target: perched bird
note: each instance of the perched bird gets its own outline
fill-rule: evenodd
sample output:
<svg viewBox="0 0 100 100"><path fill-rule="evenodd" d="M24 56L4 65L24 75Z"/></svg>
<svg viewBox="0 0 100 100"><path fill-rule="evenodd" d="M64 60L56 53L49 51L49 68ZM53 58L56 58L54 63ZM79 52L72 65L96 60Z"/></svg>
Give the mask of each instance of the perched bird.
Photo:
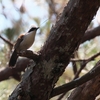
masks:
<svg viewBox="0 0 100 100"><path fill-rule="evenodd" d="M14 50L11 56L9 63L9 67L13 67L16 63L18 57L18 53L22 51L26 50L31 47L34 42L35 38L36 32L39 27L33 27L35 26L31 27L27 33L20 35L16 42L14 46Z"/></svg>

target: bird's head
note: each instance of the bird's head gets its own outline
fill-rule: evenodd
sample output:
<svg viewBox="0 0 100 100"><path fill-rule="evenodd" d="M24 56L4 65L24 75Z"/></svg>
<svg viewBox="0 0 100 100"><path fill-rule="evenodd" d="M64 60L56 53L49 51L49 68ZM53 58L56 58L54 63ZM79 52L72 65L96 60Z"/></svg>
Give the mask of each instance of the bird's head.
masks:
<svg viewBox="0 0 100 100"><path fill-rule="evenodd" d="M39 30L39 27L38 27L33 26L29 29L28 33L32 32L36 32L38 28Z"/></svg>

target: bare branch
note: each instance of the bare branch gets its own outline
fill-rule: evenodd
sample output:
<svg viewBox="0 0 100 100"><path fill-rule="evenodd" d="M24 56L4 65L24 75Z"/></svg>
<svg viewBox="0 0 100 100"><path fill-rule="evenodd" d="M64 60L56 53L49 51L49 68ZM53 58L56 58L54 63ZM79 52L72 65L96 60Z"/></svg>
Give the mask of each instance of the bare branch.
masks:
<svg viewBox="0 0 100 100"><path fill-rule="evenodd" d="M17 80L20 81L21 79L21 72L26 70L24 69L27 68L30 63L30 60L28 59L22 59L18 60L18 61L15 68L11 68L7 66L6 68L0 71L0 81L2 81L10 78L11 77L12 77ZM23 62L24 62L24 63L23 64Z"/></svg>
<svg viewBox="0 0 100 100"><path fill-rule="evenodd" d="M81 67L80 65L81 69L80 67L79 72L78 70L74 78L74 79L77 78L82 70L87 64L88 63L93 60L100 55L100 52L87 59L80 60L79 58L79 60L73 59L70 60L73 62L81 62Z"/></svg>
<svg viewBox="0 0 100 100"><path fill-rule="evenodd" d="M82 62L81 65L81 69L80 67L79 71L76 72L74 79L78 78L79 75L82 70L86 65L88 63L93 60L100 55L100 52L87 59L80 60L79 58L79 60L73 59L70 60L74 63L77 62ZM58 99L59 100L61 100L62 97L63 99L63 97L67 92L63 93Z"/></svg>
<svg viewBox="0 0 100 100"><path fill-rule="evenodd" d="M32 52L34 51L28 50L24 50L26 51L19 52L18 55L20 56L29 58L35 60L33 61L37 61L38 60L40 55L36 53Z"/></svg>
<svg viewBox="0 0 100 100"><path fill-rule="evenodd" d="M96 37L96 36L100 36L100 26L97 27L93 29L88 30L86 31L84 36L81 42L82 43L88 40L90 40Z"/></svg>
<svg viewBox="0 0 100 100"><path fill-rule="evenodd" d="M88 72L88 73L83 76L72 81L68 83L58 87L54 89L52 93L51 92L51 97L53 97L62 93L67 92L72 89L79 86L88 81L92 79L98 75L100 74L100 61L98 61L98 62L94 67L93 69Z"/></svg>
<svg viewBox="0 0 100 100"><path fill-rule="evenodd" d="M11 43L11 42L0 35L0 38L5 42L11 47L13 47L13 43Z"/></svg>
<svg viewBox="0 0 100 100"><path fill-rule="evenodd" d="M69 61L76 62L86 62L87 63L93 60L100 55L100 52L97 53L91 57L87 59L72 59Z"/></svg>

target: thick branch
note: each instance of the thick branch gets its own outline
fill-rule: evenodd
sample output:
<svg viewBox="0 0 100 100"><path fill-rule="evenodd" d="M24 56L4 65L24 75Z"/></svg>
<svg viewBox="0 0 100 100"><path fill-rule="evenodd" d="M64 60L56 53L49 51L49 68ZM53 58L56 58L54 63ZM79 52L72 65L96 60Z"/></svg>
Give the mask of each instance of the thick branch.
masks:
<svg viewBox="0 0 100 100"><path fill-rule="evenodd" d="M78 78L79 75L82 70L86 65L88 63L93 60L100 55L100 52L87 59L79 60L72 59L70 60L74 63L77 62L81 62L81 67L77 72L75 75L74 79ZM63 99L63 97L68 91L67 89L66 92L65 92L60 96L58 100L61 100L62 97ZM59 86L58 88L60 88ZM73 82L73 81L72 80L72 82ZM71 82L70 81L70 83L71 83ZM66 83L66 85L67 85L67 84ZM61 90L62 90L62 89L61 88Z"/></svg>
<svg viewBox="0 0 100 100"><path fill-rule="evenodd" d="M12 77L17 80L20 81L21 79L21 72L26 70L24 69L27 68L30 63L30 60L28 59L20 59L22 60L18 60L18 61L15 68L12 68L12 69L7 66L6 68L0 71L0 81L2 81L10 78L11 77Z"/></svg>
<svg viewBox="0 0 100 100"><path fill-rule="evenodd" d="M27 68L30 63L30 60L31 59L33 59L36 63L38 61L39 57L40 56L36 54L29 50L26 50L26 51L19 53L19 57L20 56L29 58L31 58L29 59L19 59L16 64L15 68L12 68L12 69L9 67L8 66L4 69L0 71L0 81L2 81L10 78L11 77L12 77L19 81L21 80L21 72L26 70L24 69Z"/></svg>
<svg viewBox="0 0 100 100"><path fill-rule="evenodd" d="M68 91L83 84L84 83L92 79L98 75L100 74L100 60L94 67L93 69L83 76L72 81L68 83L58 87L54 89L51 95L51 97L55 96Z"/></svg>
<svg viewBox="0 0 100 100"><path fill-rule="evenodd" d="M97 27L93 29L88 30L86 31L84 36L81 42L82 43L88 40L90 40L94 38L95 38L95 37L100 35L100 26Z"/></svg>
<svg viewBox="0 0 100 100"><path fill-rule="evenodd" d="M97 73L95 78L94 79L94 75L93 74L93 79L92 77L91 80L78 87L74 90L73 91L69 97L68 100L96 100L96 98L100 93L100 88L99 90L100 84L100 74L99 70L100 72L100 70L99 68L97 72L97 69L96 72L94 69L93 73L95 74L96 73ZM99 74L98 73L99 72Z"/></svg>
<svg viewBox="0 0 100 100"><path fill-rule="evenodd" d="M37 54L30 50L26 50L24 51L19 53L18 55L24 57L26 57L32 59L37 62L39 58L39 54Z"/></svg>

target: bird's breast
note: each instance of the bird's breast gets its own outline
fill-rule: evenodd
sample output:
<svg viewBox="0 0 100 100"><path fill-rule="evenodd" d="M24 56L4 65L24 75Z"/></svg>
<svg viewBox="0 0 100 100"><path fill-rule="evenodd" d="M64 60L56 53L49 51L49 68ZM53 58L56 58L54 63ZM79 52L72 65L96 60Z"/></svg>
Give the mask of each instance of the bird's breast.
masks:
<svg viewBox="0 0 100 100"><path fill-rule="evenodd" d="M32 34L26 34L24 37L23 41L20 43L19 48L21 50L26 50L31 47L33 43L35 38L35 34L33 33L34 34L30 33Z"/></svg>

